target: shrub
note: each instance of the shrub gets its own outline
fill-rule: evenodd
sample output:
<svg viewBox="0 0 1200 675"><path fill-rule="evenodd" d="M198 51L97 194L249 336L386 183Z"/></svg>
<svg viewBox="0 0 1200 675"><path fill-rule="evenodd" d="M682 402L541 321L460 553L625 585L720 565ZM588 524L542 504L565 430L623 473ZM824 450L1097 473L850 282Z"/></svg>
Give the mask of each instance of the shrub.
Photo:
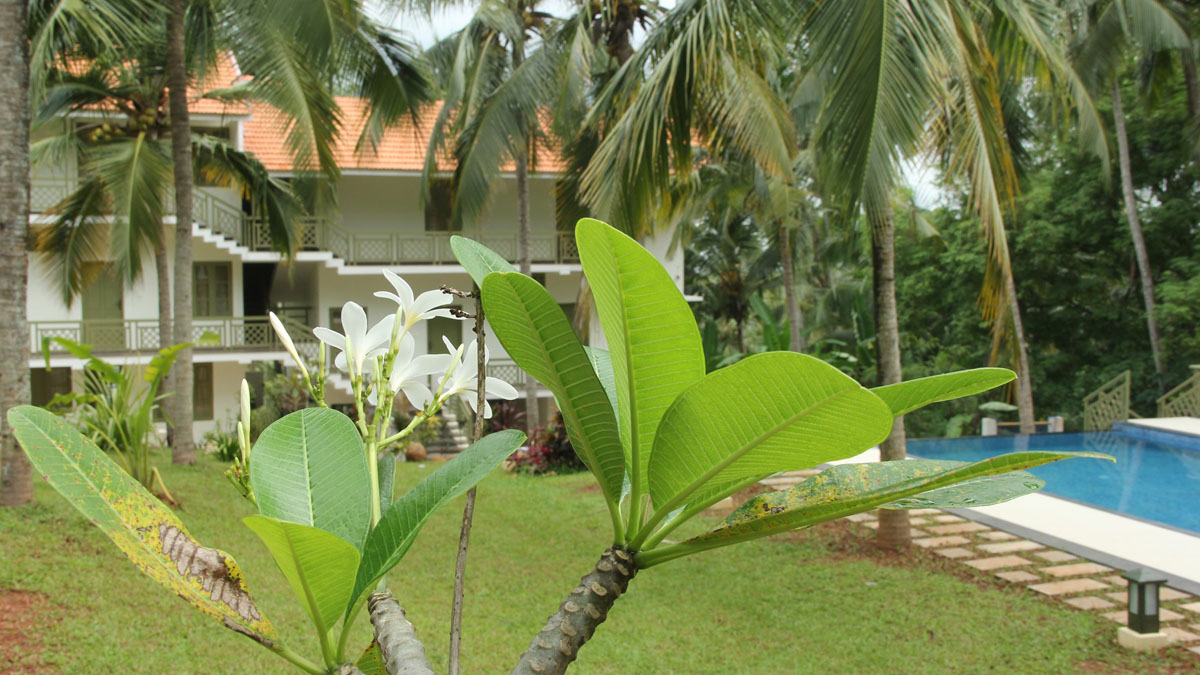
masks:
<svg viewBox="0 0 1200 675"><path fill-rule="evenodd" d="M513 472L534 474L551 474L582 471L588 469L580 459L572 445L562 421L561 412L556 412L547 424L534 431L529 449L515 453L510 459L507 465Z"/></svg>

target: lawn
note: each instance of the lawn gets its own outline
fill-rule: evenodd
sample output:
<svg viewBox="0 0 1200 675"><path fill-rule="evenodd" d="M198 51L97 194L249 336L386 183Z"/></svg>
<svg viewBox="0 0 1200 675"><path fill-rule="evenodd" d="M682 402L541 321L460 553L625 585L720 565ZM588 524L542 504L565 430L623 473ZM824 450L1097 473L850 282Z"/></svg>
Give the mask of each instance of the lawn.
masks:
<svg viewBox="0 0 1200 675"><path fill-rule="evenodd" d="M1135 655L1116 648L1114 624L978 577L955 575L923 551L908 557L874 553L862 532L835 524L804 533L705 553L641 573L581 654L576 672L975 672L985 670L1036 672L1149 672L1182 669L1195 662L1178 647L1156 656ZM15 589L40 593L24 619L30 634L0 646L0 672L19 664L15 671L39 664L65 672L288 672L287 664L247 639L217 626L134 570L110 542L44 484L38 484L36 507L0 511L0 592ZM468 575L464 639L464 672L506 672L566 593L605 547L606 512L587 475L534 478L497 473L481 484ZM316 658L315 640L308 638L306 618L258 539L237 520L253 511L220 476L224 467L206 459L194 467L162 467L168 486L184 506L181 516L201 543L222 548L239 560L258 603L293 649ZM461 499L436 516L389 580L424 640L435 670L443 673ZM416 483L432 466L402 465L400 488ZM369 628L362 618L354 643L365 646Z"/></svg>

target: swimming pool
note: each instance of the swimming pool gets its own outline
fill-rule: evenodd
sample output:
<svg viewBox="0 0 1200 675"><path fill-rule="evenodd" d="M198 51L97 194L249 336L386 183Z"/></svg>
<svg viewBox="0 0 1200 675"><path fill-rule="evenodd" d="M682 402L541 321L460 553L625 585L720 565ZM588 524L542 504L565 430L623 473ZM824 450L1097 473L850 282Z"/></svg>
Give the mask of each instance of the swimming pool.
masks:
<svg viewBox="0 0 1200 675"><path fill-rule="evenodd" d="M1045 493L1074 500L1124 514L1179 528L1200 535L1200 440L1177 436L1175 441L1160 442L1173 436L1155 435L1153 441L1134 430L1113 432L1042 434L1027 436L1005 436L908 440L908 454L922 458L974 461L1010 452L1029 450L1080 451L1101 452L1116 457L1116 463L1086 458L1066 460L1035 468L1030 471L1046 481Z"/></svg>

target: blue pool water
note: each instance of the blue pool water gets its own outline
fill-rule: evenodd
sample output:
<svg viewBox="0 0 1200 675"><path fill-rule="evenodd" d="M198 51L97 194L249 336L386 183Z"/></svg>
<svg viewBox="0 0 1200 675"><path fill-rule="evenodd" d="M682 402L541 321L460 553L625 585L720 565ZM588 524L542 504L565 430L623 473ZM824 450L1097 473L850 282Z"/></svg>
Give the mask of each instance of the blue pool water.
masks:
<svg viewBox="0 0 1200 675"><path fill-rule="evenodd" d="M908 442L908 454L921 458L974 461L1014 451L1037 450L1101 452L1116 457L1116 463L1086 458L1066 460L1035 468L1030 471L1047 482L1044 493L1067 498L1200 534L1200 440L1165 434L1145 433L1130 430L1095 433L1049 434L941 439L913 439Z"/></svg>

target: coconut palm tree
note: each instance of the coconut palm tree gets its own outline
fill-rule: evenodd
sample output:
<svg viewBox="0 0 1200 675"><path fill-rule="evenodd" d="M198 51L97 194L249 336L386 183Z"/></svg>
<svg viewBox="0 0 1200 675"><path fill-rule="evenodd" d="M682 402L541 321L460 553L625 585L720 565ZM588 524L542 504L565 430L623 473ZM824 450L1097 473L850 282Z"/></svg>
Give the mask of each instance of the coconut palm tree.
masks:
<svg viewBox="0 0 1200 675"><path fill-rule="evenodd" d="M168 96L202 80L207 69L224 53L232 53L248 80L213 94L229 100L253 99L281 112L287 120L285 139L301 175L313 174L324 179L310 183L320 188L311 201L322 209L334 206L331 187L338 174L333 149L341 116L330 89L336 84L343 91L368 98L367 121L357 142L359 149L369 150L388 126L398 121L428 97L427 82L411 45L364 17L359 3L330 0L271 1L241 0L171 1L168 7L155 3L112 2L136 15L136 22L160 42L164 30L170 39L159 48L160 88L172 141L169 146L169 175L175 186L176 227L173 340L188 341L191 335L191 206L193 141L184 96ZM75 23L64 24L53 0L38 0L38 15L47 17L41 25L35 23L33 45L44 62L35 63L35 74L71 60L116 52L116 59L147 51L135 41L116 39L70 40ZM173 379L176 437L172 452L177 462L194 461L191 425L191 353L185 349ZM118 12L98 12L94 22L101 27ZM160 312L160 329L166 335L166 318L172 312ZM157 253L165 270L165 249ZM169 286L165 277L160 275L160 288Z"/></svg>
<svg viewBox="0 0 1200 675"><path fill-rule="evenodd" d="M26 37L28 3L24 0L4 0L0 5L0 49L6 56L0 63L0 309L6 318L0 336L0 415L6 414L9 409L29 402L29 336L26 324L27 236L29 207L29 160L27 151L29 135L29 55ZM14 440L6 419L0 419L0 505L15 506L32 501L32 467Z"/></svg>
<svg viewBox="0 0 1200 675"><path fill-rule="evenodd" d="M1050 0L924 0L902 3L880 0L847 3L822 0L794 3L692 0L674 8L679 21L647 37L645 59L632 58L627 66L649 74L642 80L609 88L633 98L628 110L604 140L584 178L585 196L596 208L607 206L618 220L639 220L649 213L673 172L688 172L692 164L691 142L696 136L741 147L769 173L784 174L791 144L779 141L791 127L786 110L765 79L749 66L780 50L770 47L783 42L802 58L803 77L796 78L796 93L820 101L811 144L818 185L827 203L849 216L862 210L873 227L879 385L900 381L900 357L895 309L892 196L905 159L937 150L946 160L947 175L965 179L989 244L989 274L983 300L994 319L1005 309L1019 317L1002 215L1016 187L998 97L1001 79L1036 75L1036 82L1050 86L1063 104L1074 107L1083 141L1107 160L1102 123L1082 81L1070 67L1054 36L1061 13ZM891 547L908 542L906 518L887 515L880 529L880 542ZM903 422L898 419L894 435L883 445L884 460L904 457ZM1023 367L1019 398L1032 420L1032 396L1027 367ZM731 86L723 86L723 73L738 73Z"/></svg>
<svg viewBox="0 0 1200 675"><path fill-rule="evenodd" d="M1088 76L1089 82L1099 95L1108 88L1113 110L1113 132L1116 140L1121 190L1141 284L1151 351L1160 389L1165 389L1165 365L1160 344L1160 335L1155 314L1154 281L1134 194L1129 143L1120 88L1120 73L1130 51L1140 52L1143 62L1160 69L1171 61L1170 54L1181 49L1186 82L1189 88L1189 107L1194 105L1193 81L1195 66L1190 54L1191 42L1187 33L1185 9L1180 5L1159 0L1109 0L1080 8L1076 22L1079 27L1076 54L1077 68Z"/></svg>
<svg viewBox="0 0 1200 675"><path fill-rule="evenodd" d="M4 356L0 384L0 505L19 505L33 500L32 473L24 453L12 442L5 416L11 406L29 402L28 362L29 340L26 324L28 215L30 100L39 96L40 67L63 47L84 44L112 44L146 32L140 22L143 10L157 6L155 2L133 3L109 0L81 3L6 0L0 4L0 47L7 56L0 67L0 87L3 93L0 109L0 217L4 262L0 266L0 286L7 320L0 332L0 351Z"/></svg>

